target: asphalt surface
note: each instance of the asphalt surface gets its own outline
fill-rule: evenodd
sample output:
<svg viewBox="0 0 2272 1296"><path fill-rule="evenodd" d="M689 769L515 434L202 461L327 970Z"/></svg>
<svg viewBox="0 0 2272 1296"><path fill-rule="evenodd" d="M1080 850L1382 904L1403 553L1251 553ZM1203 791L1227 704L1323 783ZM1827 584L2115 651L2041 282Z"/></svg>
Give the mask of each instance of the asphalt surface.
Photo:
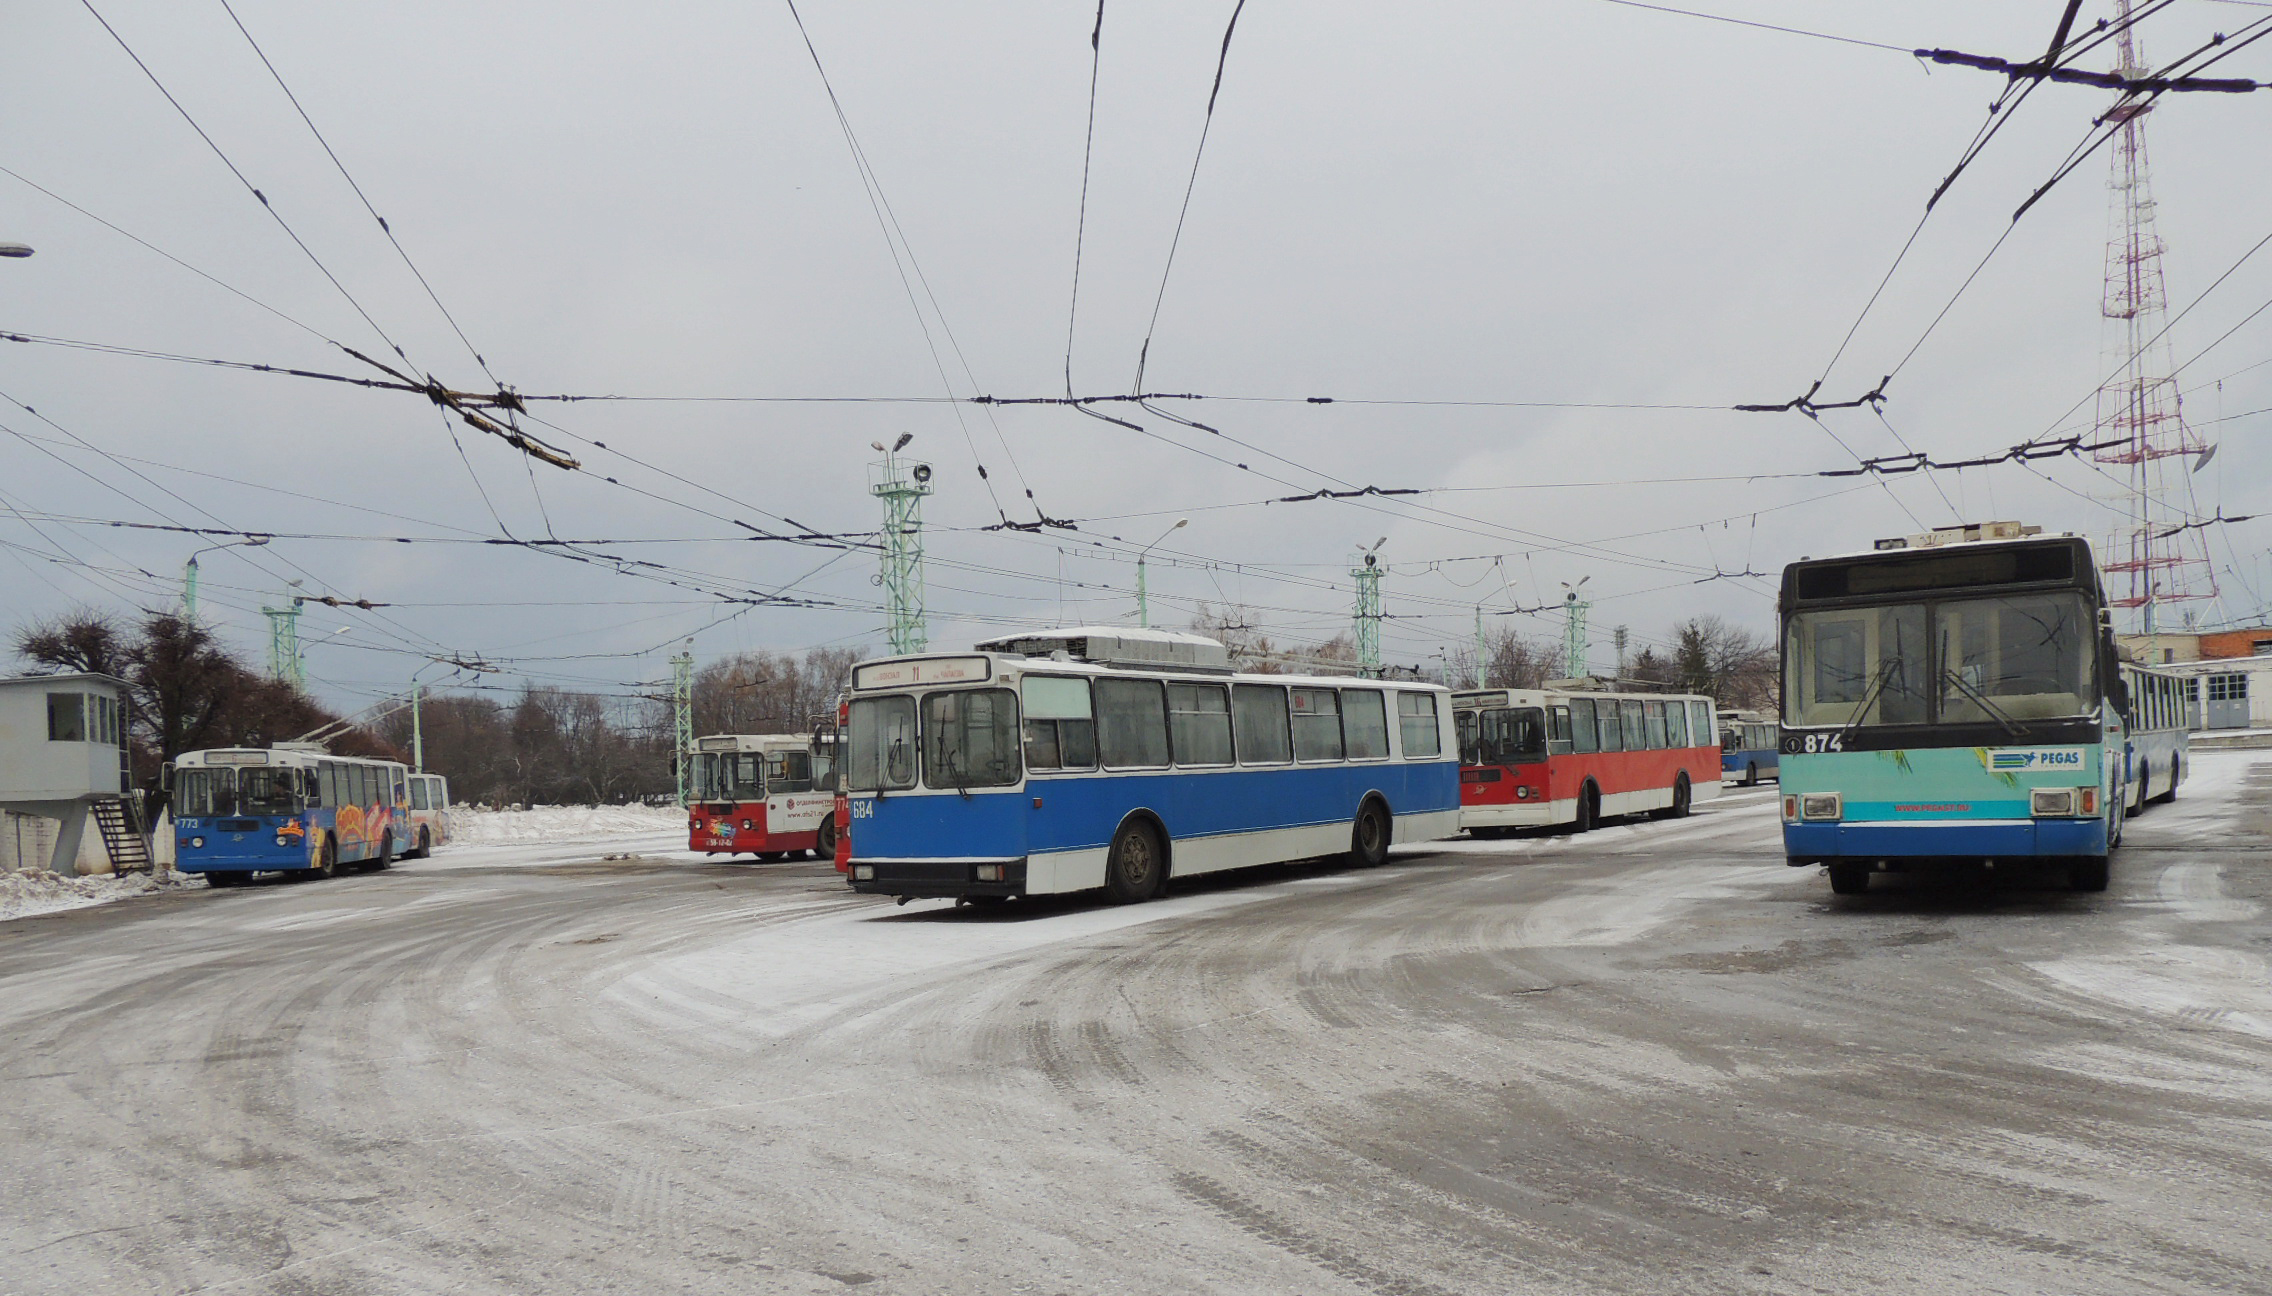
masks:
<svg viewBox="0 0 2272 1296"><path fill-rule="evenodd" d="M336 881L180 893L0 925L0 1291L32 1293L1263 1292L2264 1292L2272 1285L2272 986L2267 979L2272 764L2210 754L2179 801L2134 820L2109 893L2069 894L2052 878L1881 879L1872 895L1833 899L1821 874L1781 864L1769 792L1737 796L1684 821L1403 853L1379 871L1290 867L1194 886L1145 907L1055 902L983 912L850 896L826 867L598 859L611 848L496 848Z"/></svg>

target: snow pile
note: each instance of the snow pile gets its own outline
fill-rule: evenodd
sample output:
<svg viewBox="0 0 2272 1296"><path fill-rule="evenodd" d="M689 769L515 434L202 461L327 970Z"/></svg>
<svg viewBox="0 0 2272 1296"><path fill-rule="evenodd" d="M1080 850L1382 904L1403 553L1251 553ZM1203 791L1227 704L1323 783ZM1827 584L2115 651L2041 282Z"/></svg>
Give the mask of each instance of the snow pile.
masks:
<svg viewBox="0 0 2272 1296"><path fill-rule="evenodd" d="M174 873L162 878L144 874L68 876L42 870L0 873L0 921L90 906L187 886L204 887L204 880Z"/></svg>
<svg viewBox="0 0 2272 1296"><path fill-rule="evenodd" d="M597 807L536 807L527 809L495 811L477 807L456 807L450 811L450 842L454 845L488 845L556 841L580 841L663 832L686 833L687 812L675 806L626 805Z"/></svg>

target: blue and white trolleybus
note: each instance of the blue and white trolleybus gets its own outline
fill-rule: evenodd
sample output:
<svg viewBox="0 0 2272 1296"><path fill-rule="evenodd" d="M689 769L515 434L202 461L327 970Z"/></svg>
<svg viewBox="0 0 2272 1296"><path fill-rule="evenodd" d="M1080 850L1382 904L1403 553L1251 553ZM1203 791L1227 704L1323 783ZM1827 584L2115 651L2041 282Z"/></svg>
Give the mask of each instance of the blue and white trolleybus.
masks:
<svg viewBox="0 0 2272 1296"><path fill-rule="evenodd" d="M176 841L175 868L205 875L212 886L239 885L262 871L291 871L330 877L342 866L363 864L382 869L413 851L408 769L400 763L332 755L314 746L289 745L263 749L219 749L184 753L171 764L171 807Z"/></svg>
<svg viewBox="0 0 2272 1296"><path fill-rule="evenodd" d="M1458 756L1447 689L1417 682L1234 673L1223 644L1192 634L1115 628L1046 631L984 643L968 654L898 657L854 667L844 758L849 805L852 887L867 894L983 900L1104 889L1117 901L1140 901L1158 895L1169 878L1330 855L1378 865L1392 842L1441 839L1460 831Z"/></svg>

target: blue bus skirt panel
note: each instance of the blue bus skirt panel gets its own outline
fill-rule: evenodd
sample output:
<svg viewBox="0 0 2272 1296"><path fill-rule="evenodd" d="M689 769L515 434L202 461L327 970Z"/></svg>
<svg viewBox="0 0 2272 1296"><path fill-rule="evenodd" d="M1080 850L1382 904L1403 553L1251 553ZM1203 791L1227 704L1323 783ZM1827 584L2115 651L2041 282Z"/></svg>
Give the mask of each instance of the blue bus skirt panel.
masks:
<svg viewBox="0 0 2272 1296"><path fill-rule="evenodd" d="M1783 826L1786 855L1799 861L1848 857L1963 857L2094 856L2107 854L2107 826L2103 819L1955 820L1900 823L1876 821L1825 823L1788 823Z"/></svg>
<svg viewBox="0 0 2272 1296"><path fill-rule="evenodd" d="M874 878L855 888L889 894L984 894L997 889L983 883L952 888L980 863L1024 863L1022 883L1005 891L1062 892L1103 886L1106 854L1114 833L1131 814L1147 812L1166 828L1172 873L1182 876L1349 850L1351 826L1364 796L1378 792L1391 807L1394 840L1415 841L1450 835L1458 830L1457 764L1446 761L1273 769L1035 776L1017 791L863 795L852 800L852 863L873 866Z"/></svg>

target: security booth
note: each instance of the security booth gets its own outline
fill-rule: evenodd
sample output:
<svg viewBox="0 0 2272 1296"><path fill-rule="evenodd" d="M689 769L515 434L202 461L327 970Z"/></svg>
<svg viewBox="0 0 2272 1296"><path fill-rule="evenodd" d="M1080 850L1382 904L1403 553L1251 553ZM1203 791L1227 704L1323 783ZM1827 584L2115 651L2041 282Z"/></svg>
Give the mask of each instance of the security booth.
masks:
<svg viewBox="0 0 2272 1296"><path fill-rule="evenodd" d="M0 679L0 809L55 820L60 824L51 856L52 871L74 873L88 819L96 818L114 867L147 867L148 851L129 795L131 784L128 762L125 682L103 674L73 673Z"/></svg>

